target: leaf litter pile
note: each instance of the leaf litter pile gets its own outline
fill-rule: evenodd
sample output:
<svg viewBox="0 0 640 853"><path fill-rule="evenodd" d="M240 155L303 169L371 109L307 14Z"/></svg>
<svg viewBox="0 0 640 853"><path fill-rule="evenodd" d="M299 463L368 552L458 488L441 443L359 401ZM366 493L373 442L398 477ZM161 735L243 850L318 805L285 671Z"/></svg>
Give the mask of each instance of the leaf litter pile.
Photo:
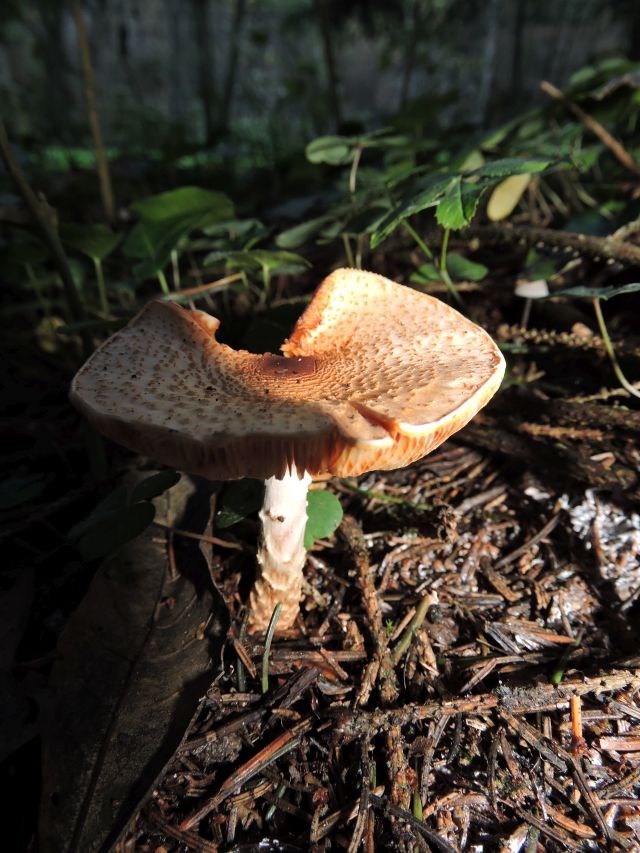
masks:
<svg viewBox="0 0 640 853"><path fill-rule="evenodd" d="M640 841L640 689L637 620L640 591L640 516L636 513L639 413L586 396L557 398L515 381L460 437L406 470L329 483L346 512L337 534L317 543L307 562L301 621L282 637L256 639L244 631L241 598L257 528L249 518L231 531L206 530L199 547L231 620L212 619L221 644L211 684L147 802L116 846L117 851L389 850L563 850L636 849ZM167 533L172 571L181 572L181 533ZM551 352L555 364L572 362L573 350L556 343ZM515 364L511 375L536 369L529 358Z"/></svg>

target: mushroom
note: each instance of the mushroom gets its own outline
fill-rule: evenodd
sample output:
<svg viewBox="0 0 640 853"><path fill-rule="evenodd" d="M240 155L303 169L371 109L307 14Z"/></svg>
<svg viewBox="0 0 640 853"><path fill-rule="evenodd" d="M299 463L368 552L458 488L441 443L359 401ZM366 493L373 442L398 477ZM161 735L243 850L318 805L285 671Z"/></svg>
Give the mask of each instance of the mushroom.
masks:
<svg viewBox="0 0 640 853"><path fill-rule="evenodd" d="M123 329L108 339L76 374L71 387L70 399L102 433L119 443L179 469L211 479L260 478L266 481L258 557L259 575L249 599L251 629L265 630L277 602L283 604L278 628L290 627L298 614L305 552L306 494L313 477L356 476L368 471L401 468L426 455L469 421L498 389L504 372L504 357L486 332L443 302L370 272L340 268L323 281L282 349L283 355L258 355L233 349L215 341L219 320L199 310L188 311L170 302L151 302Z"/></svg>

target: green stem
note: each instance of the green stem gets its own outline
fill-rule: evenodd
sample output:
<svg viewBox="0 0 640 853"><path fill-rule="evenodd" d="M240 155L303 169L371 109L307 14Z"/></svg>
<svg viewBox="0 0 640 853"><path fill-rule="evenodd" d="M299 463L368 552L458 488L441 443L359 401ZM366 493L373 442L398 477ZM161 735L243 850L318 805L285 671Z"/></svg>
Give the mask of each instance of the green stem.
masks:
<svg viewBox="0 0 640 853"><path fill-rule="evenodd" d="M180 290L181 288L180 270L179 269L178 254L177 250L173 249L170 254L172 266L173 280L174 290Z"/></svg>
<svg viewBox="0 0 640 853"><path fill-rule="evenodd" d="M631 384L625 376L618 362L613 345L609 336L602 312L599 298L593 298L593 305L602 338L616 376L622 387L631 394L636 397L640 398L640 391Z"/></svg>
<svg viewBox="0 0 640 853"><path fill-rule="evenodd" d="M357 269L362 269L362 258L364 246L365 235L360 234L362 235L358 235L356 243L356 250L355 261Z"/></svg>
<svg viewBox="0 0 640 853"><path fill-rule="evenodd" d="M356 147L350 171L349 182L349 190L352 195L354 195L356 191L356 179L358 167L362 154L363 148L362 144L358 144Z"/></svg>
<svg viewBox="0 0 640 853"><path fill-rule="evenodd" d="M446 273L447 271L446 261L450 232L450 228L445 228L443 238L439 265L441 273Z"/></svg>
<svg viewBox="0 0 640 853"><path fill-rule="evenodd" d="M416 788L413 793L412 809L414 817L418 820L423 820L423 808L419 790Z"/></svg>
<svg viewBox="0 0 640 853"><path fill-rule="evenodd" d="M264 264L261 269L262 272L263 290L261 303L265 305L268 299L270 288L270 275L268 267Z"/></svg>
<svg viewBox="0 0 640 853"><path fill-rule="evenodd" d="M427 611L432 601L431 595L425 595L421 601L414 615L405 631L392 652L392 660L394 665L397 665L408 648L416 630L420 628L426 617Z"/></svg>
<svg viewBox="0 0 640 853"><path fill-rule="evenodd" d="M432 252L408 220L404 220L403 225L419 247L430 261L434 261L434 256Z"/></svg>
<svg viewBox="0 0 640 853"><path fill-rule="evenodd" d="M284 795L287 789L284 783L280 783L276 791L275 795L277 799L281 799ZM275 813L277 807L276 804L272 804L267 811L265 815L265 820L270 821Z"/></svg>
<svg viewBox="0 0 640 853"><path fill-rule="evenodd" d="M564 676L567 665L572 653L579 648L582 640L583 633L581 631L575 640L571 645L566 646L563 652L549 677L550 683L556 686L560 684Z"/></svg>
<svg viewBox="0 0 640 853"><path fill-rule="evenodd" d="M156 274L163 293L167 297L170 293L170 289L165 275L163 270L159 269Z"/></svg>
<svg viewBox="0 0 640 853"><path fill-rule="evenodd" d="M350 268L355 268L355 261L351 247L349 238L347 234L343 233L342 235L342 241L344 246L347 263Z"/></svg>
<svg viewBox="0 0 640 853"><path fill-rule="evenodd" d="M455 285L451 279L446 268L446 253L450 230L445 228L442 251L439 264L436 264L436 269L442 282L444 283L453 299L461 306L464 304L459 292ZM412 225L405 219L403 223L405 228L425 255L431 262L435 263L434 255Z"/></svg>
<svg viewBox="0 0 640 853"><path fill-rule="evenodd" d="M98 289L101 310L105 314L109 312L109 307L103 270L101 260L98 258L93 258Z"/></svg>
<svg viewBox="0 0 640 853"><path fill-rule="evenodd" d="M464 303L462 298L457 288L451 279L447 270L446 261L450 232L450 228L445 228L444 232L439 265L440 276L447 287L450 293L457 303L462 306Z"/></svg>
<svg viewBox="0 0 640 853"><path fill-rule="evenodd" d="M340 481L348 490L375 500L404 506L423 511L432 511L433 505L422 503L415 503L399 497L388 495L384 493L372 490L363 489L355 485L345 478Z"/></svg>

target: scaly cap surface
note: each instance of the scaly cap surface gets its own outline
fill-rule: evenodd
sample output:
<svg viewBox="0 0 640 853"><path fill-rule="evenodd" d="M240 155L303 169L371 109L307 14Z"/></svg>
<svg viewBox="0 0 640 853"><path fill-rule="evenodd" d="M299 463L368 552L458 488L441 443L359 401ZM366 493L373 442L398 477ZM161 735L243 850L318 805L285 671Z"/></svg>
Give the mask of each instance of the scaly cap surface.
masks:
<svg viewBox="0 0 640 853"><path fill-rule="evenodd" d="M71 399L100 431L121 444L174 467L213 479L282 476L291 464L314 475L354 476L370 470L400 468L424 456L469 421L499 388L505 363L496 345L483 330L440 301L372 273L345 269L334 272L322 283L282 349L285 357L236 351L215 341L219 321L202 311L187 311L172 303L151 302L128 325L105 342L79 371L72 384Z"/></svg>

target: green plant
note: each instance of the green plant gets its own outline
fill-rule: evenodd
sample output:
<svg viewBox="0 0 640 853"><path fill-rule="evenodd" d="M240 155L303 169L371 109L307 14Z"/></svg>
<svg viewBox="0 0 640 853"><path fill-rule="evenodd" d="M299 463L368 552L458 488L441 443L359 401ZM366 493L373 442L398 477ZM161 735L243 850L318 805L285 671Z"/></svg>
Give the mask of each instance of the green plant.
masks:
<svg viewBox="0 0 640 853"><path fill-rule="evenodd" d="M629 283L624 285L616 286L594 287L578 286L564 289L556 292L553 296L559 296L590 299L592 303L601 335L615 374L620 384L627 392L636 397L640 398L640 390L633 385L626 377L621 368L602 313L601 301L606 301L616 296L629 293L640 292L640 283Z"/></svg>

